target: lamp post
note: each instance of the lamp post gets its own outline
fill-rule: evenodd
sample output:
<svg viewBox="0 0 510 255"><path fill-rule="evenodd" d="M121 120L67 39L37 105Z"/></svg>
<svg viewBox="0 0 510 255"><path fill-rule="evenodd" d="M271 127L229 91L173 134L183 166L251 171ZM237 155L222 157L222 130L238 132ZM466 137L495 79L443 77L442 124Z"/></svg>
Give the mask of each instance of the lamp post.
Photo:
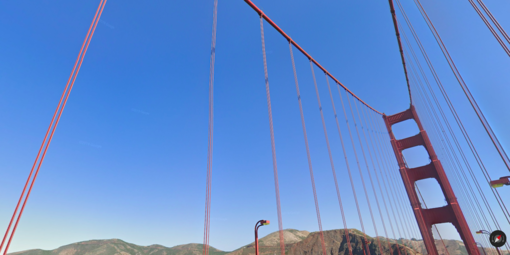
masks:
<svg viewBox="0 0 510 255"><path fill-rule="evenodd" d="M480 245L480 246L482 249L485 255L487 255L484 248L481 243L477 242L474 242L479 245Z"/></svg>
<svg viewBox="0 0 510 255"><path fill-rule="evenodd" d="M269 225L270 223L270 221L268 220L261 220L257 222L255 226L255 245L256 255L259 255L258 244L258 228L261 226L265 225Z"/></svg>
<svg viewBox="0 0 510 255"><path fill-rule="evenodd" d="M485 234L490 236L492 234L488 231L484 230L483 230L476 231L476 234ZM501 255L500 251L499 251L498 247L495 247L499 255Z"/></svg>
<svg viewBox="0 0 510 255"><path fill-rule="evenodd" d="M503 186L504 185L510 185L510 176L504 176L497 180L490 181L490 184L492 188L498 188Z"/></svg>

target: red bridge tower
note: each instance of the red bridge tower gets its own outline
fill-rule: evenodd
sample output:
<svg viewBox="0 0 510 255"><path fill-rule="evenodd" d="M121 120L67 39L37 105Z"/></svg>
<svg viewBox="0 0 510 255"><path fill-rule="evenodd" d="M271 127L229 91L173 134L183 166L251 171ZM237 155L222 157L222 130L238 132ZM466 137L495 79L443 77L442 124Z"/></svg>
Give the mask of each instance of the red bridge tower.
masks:
<svg viewBox="0 0 510 255"><path fill-rule="evenodd" d="M441 163L438 159L427 134L420 121L413 105L411 105L410 109L390 116L383 115L386 126L390 136L392 146L399 165L400 173L403 181L424 242L429 255L438 255L434 240L432 233L432 225L443 223L452 223L456 228L465 245L468 254L473 255L478 255L480 254L470 230L447 177ZM447 201L447 205L442 207L427 209L422 208L415 187L415 182L426 178L435 178L439 184ZM415 168L407 168L402 153L403 150L420 145L424 146L430 157L431 163L427 165ZM395 124L409 119L414 119L418 126L420 131L417 135L399 140L396 140L391 127Z"/></svg>

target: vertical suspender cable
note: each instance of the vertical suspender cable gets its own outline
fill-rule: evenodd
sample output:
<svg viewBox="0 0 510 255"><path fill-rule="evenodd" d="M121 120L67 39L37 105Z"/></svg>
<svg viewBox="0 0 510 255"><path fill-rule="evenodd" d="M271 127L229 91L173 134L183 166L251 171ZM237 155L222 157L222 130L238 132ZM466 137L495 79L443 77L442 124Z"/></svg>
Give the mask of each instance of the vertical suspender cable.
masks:
<svg viewBox="0 0 510 255"><path fill-rule="evenodd" d="M358 139L363 158L368 172L370 172L369 166L367 160L365 153L365 151L361 138L352 105L350 100L348 96L347 98L347 102L348 101L351 114ZM382 250L376 224L374 218L369 198L361 168L359 168L360 177L361 177L362 184L366 198L369 209L370 216L373 223L376 236L381 254L383 253ZM359 112L355 102L354 103L355 107L356 105L356 111L358 112L358 116L359 116ZM361 123L361 118L360 121Z"/></svg>
<svg viewBox="0 0 510 255"><path fill-rule="evenodd" d="M375 199L379 214L380 214L381 220L387 240L388 239L387 231L385 226L383 216L380 207L379 202L376 191L368 162L365 160L368 174L370 182ZM364 116L363 106L357 107L356 102L355 100L354 102L360 123L363 135L367 146L367 150L374 170L375 172L375 166L370 148L365 130L366 128L363 124L363 120L361 117L359 109L360 108L363 115ZM390 246L390 252L391 250L389 240L388 240L387 241L389 248ZM360 138L360 144L362 143ZM382 250L380 254L383 254ZM362 149L364 150L363 147L362 145ZM365 118L365 122L366 124L366 120ZM375 226L375 222L374 220L374 224ZM378 240L379 242L379 238L378 236ZM363 153L365 156L364 152Z"/></svg>
<svg viewBox="0 0 510 255"><path fill-rule="evenodd" d="M323 255L326 255L326 249L322 229L322 225L321 221L318 201L316 191L315 184L311 159L307 136L304 116L298 82L296 69L292 49L292 45L289 40L289 46L292 63L293 69L298 100L300 112L303 131L307 155L308 163L310 174L312 185L317 216L320 234Z"/></svg>
<svg viewBox="0 0 510 255"><path fill-rule="evenodd" d="M6 255L9 247L14 235L23 212L42 164L48 148L50 144L62 113L64 109L78 73L80 69L87 50L107 0L101 0L94 17L81 48L79 54L60 100L47 131L28 178L15 210L8 226L8 228L0 245L0 251L8 235L10 228L15 217L19 206L24 196L24 194L35 167L38 161L38 165L20 211L4 251L4 255ZM42 150L42 155L40 159L38 158ZM48 140L46 140L49 134Z"/></svg>
<svg viewBox="0 0 510 255"><path fill-rule="evenodd" d="M397 206L397 200L396 196L393 192L392 186L389 180L389 173L387 172L391 171L391 164L389 159L385 153L384 155L384 142L383 144L380 140L380 139L376 141L378 141L380 145L378 147L380 151L381 162L384 162L385 167L381 169L381 179L384 185L386 193L388 194L388 198L389 197L391 193L391 198L389 198L389 201L393 201L395 202L395 206L393 206L390 202L390 206L394 219L398 219L397 218L394 209L395 208L396 210ZM397 231L401 237L402 236L400 232L400 227L398 223L400 221L396 220L395 220L397 229ZM401 229L404 229L403 225ZM390 187L388 190L388 186ZM399 212L397 209L397 213ZM383 178L386 177L387 179Z"/></svg>
<svg viewBox="0 0 510 255"><path fill-rule="evenodd" d="M346 232L346 236L347 240L349 240L348 233L346 225L342 202L340 193L337 179L336 172L334 164L327 131L322 106L319 93L315 75L312 61L310 61L310 65L313 78L314 84L315 89L318 102L320 114L321 116L322 124L325 136L326 143L331 166L334 179L337 196L339 203L341 211L342 218L344 222L344 229ZM348 243L350 255L352 255L352 251L350 247L350 243ZM329 80L328 77L326 75L326 79Z"/></svg>
<svg viewBox="0 0 510 255"><path fill-rule="evenodd" d="M452 59L441 38L430 19L426 13L424 9L419 0L414 0L419 9L427 24L434 35L442 51L457 79L461 87L485 129L488 134L501 157L510 172L510 161L507 155L493 131L476 102L469 90L461 75Z"/></svg>
<svg viewBox="0 0 510 255"><path fill-rule="evenodd" d="M279 33L291 44L295 46L298 51L299 51L315 64L316 66L324 72L340 86L353 96L355 97L372 110L382 116L382 113L378 111L369 105L358 97L344 85L322 66L309 54L300 46L288 35L273 21L269 17L263 13L261 9L256 6L251 0L244 0L249 6L261 16Z"/></svg>
<svg viewBox="0 0 510 255"><path fill-rule="evenodd" d="M407 43L408 47L411 52L427 86L434 100L434 101L450 131L450 133L456 142L455 134L453 134L440 105L423 70L419 61L405 33L403 33L405 39ZM438 119L437 114L429 98L424 89L423 88L423 93L426 97L427 101L431 106L430 107L434 113L435 118L436 116L436 121L439 125L445 138L450 150L454 157L460 170L461 166L460 163L452 146L450 140L446 134L443 126L440 120ZM420 43L412 28L412 26L407 18L403 9L398 0L397 3L405 18L408 25L413 33L413 35L423 53L424 53ZM456 141L457 148L461 154L462 158L463 158L467 168L472 172L472 170L460 147ZM420 88L423 86L420 80L418 78L418 85L422 85ZM481 191L479 188L479 192L482 197L485 197ZM477 203L480 208L478 201L475 196L474 196ZM474 178L475 183L478 184L476 178ZM482 211L482 215L485 219L485 217L484 213ZM418 76L417 71L415 76ZM471 185L469 185L469 186L472 191ZM412 66L412 67L414 71L414 67ZM486 218L485 221L487 222ZM438 80L435 81L438 82Z"/></svg>
<svg viewBox="0 0 510 255"><path fill-rule="evenodd" d="M425 105L425 108L430 115L435 117L434 127L439 137L441 133L439 130L442 130L445 137L446 142L443 141L443 146L445 147L449 157L447 158L451 159L453 153L453 157L458 165L453 164L456 173L461 169L461 165L459 160L454 151L448 138L445 133L443 126L438 117L434 107L433 107L430 99L426 92L422 83L420 79L418 79L418 74L410 60L411 67L415 74L417 81L416 85L417 85L419 89L418 92L420 92L420 89L424 91L419 95L423 94L422 99ZM481 208L477 198L473 191L472 187L465 174L464 171L460 171L462 173L465 180L461 179L462 183L461 187L463 188L467 186L471 192L475 202L478 206L485 221L488 226L488 222ZM412 54L411 54L414 58L422 74L427 85L430 90L430 85L425 75L410 43L406 36L404 34L408 47ZM468 201L470 204L473 200L469 197ZM477 213L475 215L479 221L479 217ZM449 146L448 148L445 144L447 143ZM471 194L466 192L468 196ZM440 105L435 105L438 107ZM467 182L467 185L464 183ZM473 206L475 209L477 208Z"/></svg>
<svg viewBox="0 0 510 255"><path fill-rule="evenodd" d="M369 251L368 243L362 217L361 212L358 201L354 183L350 169L351 168L348 168L348 172L350 181L352 188L359 219L360 219L361 228L364 235L365 246L366 250L367 253L370 254L370 249ZM353 150L358 168L361 173L361 169L356 150L355 146L354 141L350 127L347 114L341 93L339 87L337 87L340 99L341 99L341 103L345 118L346 124L347 125Z"/></svg>
<svg viewBox="0 0 510 255"><path fill-rule="evenodd" d="M490 134L494 133L488 124L471 94L454 63L442 40L427 14L424 9L419 0L415 0L415 3L420 11L429 28L433 34L459 83L479 118L505 164L510 172L510 167L508 157L495 136ZM461 130L472 151L475 155L479 164L483 164L466 131L462 123L458 117L453 106L449 102L449 106L458 124L461 128ZM497 190L492 189L495 196L508 222L510 223L510 213L506 207ZM488 183L490 181L490 177L484 166L482 169ZM447 97L442 89L443 96Z"/></svg>
<svg viewBox="0 0 510 255"><path fill-rule="evenodd" d="M417 184L415 182L414 186L417 191L417 194L419 194L420 203L424 203L423 204L426 210L428 208L424 199L421 193ZM421 102L423 102L423 97L421 93L418 93L421 91L417 91L419 92L412 94L414 95L418 94L419 97L414 101L415 103L414 105L417 110L417 112L420 107L417 105ZM446 246L438 229L436 225L433 226L437 233L448 255L449 255L449 251L447 250L447 246ZM422 116L420 119L425 130L431 130L427 128L426 120L427 120L426 116ZM413 83L417 84L416 80L413 74L413 71L410 72L411 75L411 79L415 82ZM432 140L433 134L433 133L429 132L427 133ZM451 180L456 182L456 179ZM410 69L414 70L414 68ZM421 101L418 99L422 99ZM419 112L418 114L421 116ZM405 157L404 160L405 162ZM406 165L407 167L407 162ZM453 181L452 184L454 183Z"/></svg>
<svg viewBox="0 0 510 255"><path fill-rule="evenodd" d="M478 208L482 214L482 216L485 220L486 225L490 230L491 228L478 202L478 200L474 194L471 186L465 174L461 169L460 163L454 152L453 154L453 149L447 136L444 134L444 135L452 153L457 162L458 169L455 164L451 163L454 167L452 167L456 176L453 180L461 179L461 184L459 184L461 188L461 195L469 198L465 199L466 203L472 205L468 208L467 212L475 216L475 226L477 222L478 224L477 229L482 229L483 224L478 215L476 209L472 204L473 200L469 195L469 194L466 190L466 185L470 190L475 202L478 206ZM437 122L441 128L444 131L441 123L438 119L437 114L434 109L427 94L426 93L420 80L418 80L418 83L414 82L419 86L417 87L423 91L422 93L418 93L421 97L421 101L423 101L424 106L428 115L436 117L436 121L436 122L430 121L434 124L434 130L438 133L438 137L440 137L439 127L435 124ZM445 144L444 140L442 140L443 147L445 147L448 154L447 158L445 154L446 159L450 159L452 157L448 148ZM462 173L464 178L468 184L467 186L464 181L460 176L459 171ZM412 70L416 70L415 69L410 61ZM430 107L434 113L435 114L431 114ZM416 55L412 52L414 57ZM474 211L471 207L475 208ZM426 96L422 96L423 93ZM411 51L413 49L410 47ZM416 63L419 65L419 62ZM449 162L448 160L445 162ZM410 73L413 74L413 72ZM420 92L420 90L417 91Z"/></svg>
<svg viewBox="0 0 510 255"><path fill-rule="evenodd" d="M278 220L279 231L280 245L281 255L285 255L285 248L284 241L282 220L280 200L279 186L277 166L275 146L275 142L273 124L272 112L269 86L267 65L264 34L263 23L263 19L261 15L260 20L261 33L262 47L263 56L265 79L266 97L267 101L268 111L270 130L271 141L272 155L273 169L274 173L275 189L277 206Z"/></svg>
<svg viewBox="0 0 510 255"><path fill-rule="evenodd" d="M384 184L385 184L385 188L388 195L389 197L390 193L392 198L390 201L393 201L395 206L391 206L392 213L394 217L394 219L397 219L396 215L398 214L397 204L397 200L393 190L393 184L392 186L389 180L389 173L391 170L391 165L390 160L384 152L384 143L380 142L381 144L381 158L383 158L386 166L385 168L381 168L381 178ZM400 232L400 225L398 224L399 220L394 220L396 221L397 231L398 232L401 237L402 235ZM397 214L395 214L395 209L397 212ZM402 227L402 231L404 229L403 225ZM387 188L389 185L389 189Z"/></svg>
<svg viewBox="0 0 510 255"><path fill-rule="evenodd" d="M420 40L408 18L403 8L398 0L397 3L408 26L423 56L426 61L429 68L445 100L448 104L450 110L455 118L456 122L461 130L475 158L483 173L487 174L485 177L489 182L488 175L482 162L476 150L472 144L466 132L463 128L463 125L447 95L439 78ZM497 224L494 214L483 192L482 191L478 181L475 177L472 169L461 147L460 146L455 134L452 129L436 97L434 92L427 82L428 88L448 129L450 134L452 137L461 156L467 167L488 210L495 223ZM491 190L494 194L497 197L493 190Z"/></svg>
<svg viewBox="0 0 510 255"><path fill-rule="evenodd" d="M215 58L216 42L217 20L217 12L218 0L214 0L213 21L213 26L211 48L210 68L209 87L209 112L208 135L208 144L207 167L206 194L206 202L204 226L204 236L203 255L209 255L209 244L210 224L211 202L212 171L213 143L214 104L214 70Z"/></svg>
<svg viewBox="0 0 510 255"><path fill-rule="evenodd" d="M397 238L395 232L391 218L391 216L388 209L388 206L385 199L384 194L380 180L383 182L387 197L388 197L389 207L393 209L393 205L389 202L392 201L392 200L386 187L386 184L383 179L383 167L379 167L379 172L380 170L381 175L380 179L376 171L374 171L375 175L375 180L376 178L379 188L379 190L383 199L383 202L387 216L389 220L390 226L394 237ZM383 160L382 151L378 142L377 138L375 134L376 130L372 121L369 117L370 123L370 124L374 133L372 144L372 147L377 147L377 153L374 148L374 154L378 163L379 166L383 165L383 166L387 167L385 165L381 163ZM400 248L399 250L397 239L395 239L395 241L397 248L398 254L400 255ZM398 220L394 217L394 220L396 221ZM373 146L374 143L377 146ZM394 216L394 212L393 215Z"/></svg>
<svg viewBox="0 0 510 255"><path fill-rule="evenodd" d="M394 202L396 214L395 213L392 207L392 210L395 216L394 217L398 216L400 218L398 219L403 219L401 215L400 216L401 206L398 199L397 198L396 192L394 189L394 184L392 184L390 177L391 167L390 160L386 154L387 163L388 161L388 169L386 169L385 173L380 175L383 177L383 182L385 181L384 177L386 177L386 183L388 184L390 193L391 193L392 199ZM396 222L398 234L402 237L405 235L406 231L404 227L404 223L400 220ZM400 228L402 228L402 230L403 234L400 233ZM398 224L400 221L400 225Z"/></svg>
<svg viewBox="0 0 510 255"><path fill-rule="evenodd" d="M346 166L349 172L350 172L350 167L349 165L345 147L342 134L341 132L337 114L336 109L334 102L333 97L330 86L329 81L327 74L326 75L326 79L329 93L332 104L332 106L336 123L341 143L343 153ZM350 255L353 255L350 240L349 234L348 232L346 220L343 211L343 207L341 203L340 203L342 214L342 218L344 225L345 234L347 241L349 252ZM337 186L337 182L335 177L335 183ZM337 187L336 186L338 192L338 185Z"/></svg>
<svg viewBox="0 0 510 255"><path fill-rule="evenodd" d="M419 94L420 90L419 89L417 94L421 97L419 97L423 103L428 115L432 115L429 111L428 106L425 101L423 96L424 92ZM460 195L465 198L466 197L464 187L466 185L456 184L462 187ZM424 122L424 128L427 129L425 122L427 115L421 117L422 121L423 124ZM438 129L434 122L431 119L431 121L434 125L435 129L429 129L427 130L432 130L437 132L438 133ZM467 220L468 213L473 214L471 213L471 209L469 206L468 209L465 213L466 219ZM457 176L454 177L456 178L452 178L452 184L454 183L458 183L456 179L461 179ZM442 241L441 235L439 231L435 225L434 226ZM426 208L426 204L422 197L420 192L420 194L421 200L424 204ZM433 133L429 131L429 136L433 138ZM475 227L478 229L482 229L480 224ZM477 223L482 224L478 221L474 221L476 226ZM419 186L415 185L417 189L419 194L419 192L418 187ZM471 203L470 199L464 199L470 202L468 203ZM413 77L413 72L411 72L411 77ZM447 158L445 154L446 159L448 159L452 156L448 157ZM420 84L415 81L416 85ZM447 147L444 144L443 142L443 146L443 147ZM439 134L436 137L440 138ZM446 160L446 162L451 162L448 160ZM414 70L414 66L412 69ZM478 216L477 219L479 220ZM444 241L443 244L444 246Z"/></svg>
<svg viewBox="0 0 510 255"><path fill-rule="evenodd" d="M391 246L389 241L389 237L388 236L384 218L380 206L377 196L375 187L372 176L370 171L368 171L370 180L373 190L381 220L387 241L388 246L391 254L392 254ZM363 125L362 128L365 139L367 145L367 149L371 160L374 172L374 174L377 170L376 171L376 166L374 162L370 148L375 151L373 145L373 143L369 143L369 139L367 139L367 137L366 133L368 133L368 137L370 137L370 142L372 137L371 138L370 132L368 132L368 127L364 128L363 130ZM366 125L368 125L364 110L365 108L360 106L362 114L365 121ZM381 196L384 198L381 189ZM365 129L367 129L367 132L365 132ZM378 167L380 168L380 164Z"/></svg>

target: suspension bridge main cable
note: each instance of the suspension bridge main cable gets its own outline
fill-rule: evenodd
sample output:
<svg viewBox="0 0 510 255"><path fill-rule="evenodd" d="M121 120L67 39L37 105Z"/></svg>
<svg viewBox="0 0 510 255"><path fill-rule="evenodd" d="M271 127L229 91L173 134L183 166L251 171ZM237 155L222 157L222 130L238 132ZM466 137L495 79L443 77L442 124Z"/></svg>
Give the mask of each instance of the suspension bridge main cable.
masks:
<svg viewBox="0 0 510 255"><path fill-rule="evenodd" d="M394 7L393 0L389 0L390 10L390 11L392 15L392 19L394 26L394 28L396 35L399 47L400 55L401 55L401 59L404 71L409 94L410 104L412 104L411 88L410 85L407 69L404 55L403 48L397 23L397 19L396 14Z"/></svg>
<svg viewBox="0 0 510 255"><path fill-rule="evenodd" d="M15 218L20 204L24 197L25 198L5 248L3 254L6 255L22 215L36 179L38 175L41 166L43 162L57 126L59 122L73 86L82 64L85 55L102 13L107 0L101 0L83 43L71 73L56 109L49 126L36 158L15 209L5 234L0 245L0 252L9 233L12 223ZM30 182L30 186L26 195L25 192L29 182ZM37 168L34 175L33 175L36 164ZM41 158L39 158L42 152Z"/></svg>
<svg viewBox="0 0 510 255"><path fill-rule="evenodd" d="M300 46L288 35L273 21L266 15L264 14L262 10L258 7L250 0L244 0L250 7L262 17L274 28L291 44L295 47L310 60L319 68L335 81L334 82L346 90L346 91L359 100L373 111L382 116L382 113L369 105L357 96L344 85L337 79L328 71L321 65L309 54Z"/></svg>

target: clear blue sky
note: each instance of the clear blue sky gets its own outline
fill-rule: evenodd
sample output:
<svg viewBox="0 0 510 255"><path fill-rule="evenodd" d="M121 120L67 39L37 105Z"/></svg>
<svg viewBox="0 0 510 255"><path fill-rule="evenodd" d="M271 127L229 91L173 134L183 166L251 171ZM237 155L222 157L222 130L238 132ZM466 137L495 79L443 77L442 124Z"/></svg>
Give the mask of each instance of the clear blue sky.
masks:
<svg viewBox="0 0 510 255"><path fill-rule="evenodd" d="M206 175L208 104L208 83L213 1L128 1L108 0L92 41L11 247L10 252L36 248L54 249L62 245L83 240L117 238L140 245L160 244L167 246L202 242ZM252 242L254 223L263 217L273 223L261 229L261 236L278 230L258 16L243 0L227 1L219 0L215 87L215 119L211 232L210 245L223 250L231 250ZM99 1L23 1L0 1L0 205L0 230L3 234L73 65ZM256 4L296 41L351 90L379 111L391 114L407 109L409 101L395 35L387 1L280 1L254 0ZM505 148L510 149L508 106L510 60L467 2L431 0L423 3L480 106ZM318 231L287 42L265 23L266 42L272 98L284 228ZM338 229L342 226L308 61L295 50L296 59L324 229ZM494 178L508 174L494 152L412 1L403 2L448 91ZM336 166L350 228L360 228L342 156L323 75L316 69ZM504 28L510 29L509 2L486 0L487 4ZM351 160L368 235L375 235L355 166ZM429 182L420 186L433 201L437 195ZM443 238L459 238L451 228L441 228ZM397 127L400 138L414 134L407 127ZM507 188L502 188L503 200L510 201ZM411 153L408 162L420 160ZM493 209L502 217L493 200ZM500 223L510 230L501 217ZM383 235L379 221L379 234Z"/></svg>

